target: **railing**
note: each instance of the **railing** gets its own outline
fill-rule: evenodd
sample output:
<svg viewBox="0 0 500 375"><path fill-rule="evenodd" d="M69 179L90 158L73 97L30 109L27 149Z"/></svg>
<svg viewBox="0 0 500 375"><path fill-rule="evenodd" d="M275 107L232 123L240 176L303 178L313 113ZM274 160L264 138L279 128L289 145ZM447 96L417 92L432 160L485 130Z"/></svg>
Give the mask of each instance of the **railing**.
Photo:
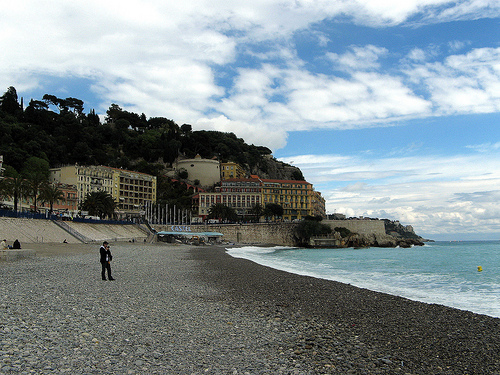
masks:
<svg viewBox="0 0 500 375"><path fill-rule="evenodd" d="M57 215L51 215L39 213L29 212L25 212L2 209L0 209L0 216L5 217L21 218L42 219L50 219L54 220L57 219Z"/></svg>
<svg viewBox="0 0 500 375"><path fill-rule="evenodd" d="M66 222L59 220L54 220L54 223L77 239L85 243L92 242L93 242L93 240L83 235L74 229L69 226Z"/></svg>
<svg viewBox="0 0 500 375"><path fill-rule="evenodd" d="M37 213L25 211L16 211L18 212L12 210L0 209L0 217L25 218L34 219L55 220L65 220L83 223L92 223L111 224L128 225L134 224L134 221L116 220L98 220L86 218L78 217L71 218L67 217L62 218L58 215L45 213Z"/></svg>

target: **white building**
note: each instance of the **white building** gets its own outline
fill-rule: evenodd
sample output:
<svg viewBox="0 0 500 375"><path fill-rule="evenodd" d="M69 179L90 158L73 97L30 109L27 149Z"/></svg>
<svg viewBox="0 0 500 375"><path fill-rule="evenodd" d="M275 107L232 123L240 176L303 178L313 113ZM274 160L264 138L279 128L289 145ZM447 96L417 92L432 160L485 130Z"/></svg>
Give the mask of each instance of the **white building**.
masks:
<svg viewBox="0 0 500 375"><path fill-rule="evenodd" d="M194 183L197 179L201 186L212 186L221 181L220 168L220 164L218 160L212 159L202 159L200 155L198 155L193 159L185 159L177 161L174 169L178 173L186 171L188 175L187 179Z"/></svg>

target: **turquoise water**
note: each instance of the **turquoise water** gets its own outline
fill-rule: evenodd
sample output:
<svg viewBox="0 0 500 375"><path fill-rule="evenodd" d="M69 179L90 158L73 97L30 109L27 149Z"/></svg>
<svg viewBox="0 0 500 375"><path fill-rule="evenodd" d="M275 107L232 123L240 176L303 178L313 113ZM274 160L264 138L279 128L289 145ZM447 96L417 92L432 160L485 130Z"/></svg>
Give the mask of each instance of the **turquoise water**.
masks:
<svg viewBox="0 0 500 375"><path fill-rule="evenodd" d="M467 242L436 242L408 249L398 248L334 249L309 249L278 247L270 248L254 247L230 248L226 250L233 257L249 259L257 263L293 273L337 281L376 291L383 292L427 303L435 303L496 317L500 317L500 241L487 241ZM478 272L478 266L482 267L482 272Z"/></svg>

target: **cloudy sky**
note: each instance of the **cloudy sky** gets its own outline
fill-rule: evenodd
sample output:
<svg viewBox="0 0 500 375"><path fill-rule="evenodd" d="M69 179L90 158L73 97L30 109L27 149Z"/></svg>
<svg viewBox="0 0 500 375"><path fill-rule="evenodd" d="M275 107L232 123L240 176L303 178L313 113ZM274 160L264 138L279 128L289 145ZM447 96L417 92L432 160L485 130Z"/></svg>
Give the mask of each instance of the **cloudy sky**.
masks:
<svg viewBox="0 0 500 375"><path fill-rule="evenodd" d="M229 131L251 143L272 148L275 157L300 167L306 177L327 199L327 210L354 216L384 217L411 224L420 235L436 239L500 239L500 1L494 0L245 0L155 1L64 0L38 1L22 0L3 4L0 19L0 91L13 85L26 102L46 94L83 99L86 107L103 115L113 102L130 111L171 118L179 124L190 123L194 129Z"/></svg>

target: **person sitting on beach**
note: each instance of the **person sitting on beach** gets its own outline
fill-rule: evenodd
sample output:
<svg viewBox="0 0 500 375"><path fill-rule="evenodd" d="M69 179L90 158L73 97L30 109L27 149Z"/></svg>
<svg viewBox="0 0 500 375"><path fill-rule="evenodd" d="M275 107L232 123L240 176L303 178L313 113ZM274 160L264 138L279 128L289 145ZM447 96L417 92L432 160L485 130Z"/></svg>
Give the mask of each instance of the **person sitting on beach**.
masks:
<svg viewBox="0 0 500 375"><path fill-rule="evenodd" d="M2 240L2 241L0 245L0 248L3 250L7 250L8 248L8 246L6 242L6 239Z"/></svg>
<svg viewBox="0 0 500 375"><path fill-rule="evenodd" d="M16 239L13 244L12 248L15 249L21 249L21 245L18 239Z"/></svg>

